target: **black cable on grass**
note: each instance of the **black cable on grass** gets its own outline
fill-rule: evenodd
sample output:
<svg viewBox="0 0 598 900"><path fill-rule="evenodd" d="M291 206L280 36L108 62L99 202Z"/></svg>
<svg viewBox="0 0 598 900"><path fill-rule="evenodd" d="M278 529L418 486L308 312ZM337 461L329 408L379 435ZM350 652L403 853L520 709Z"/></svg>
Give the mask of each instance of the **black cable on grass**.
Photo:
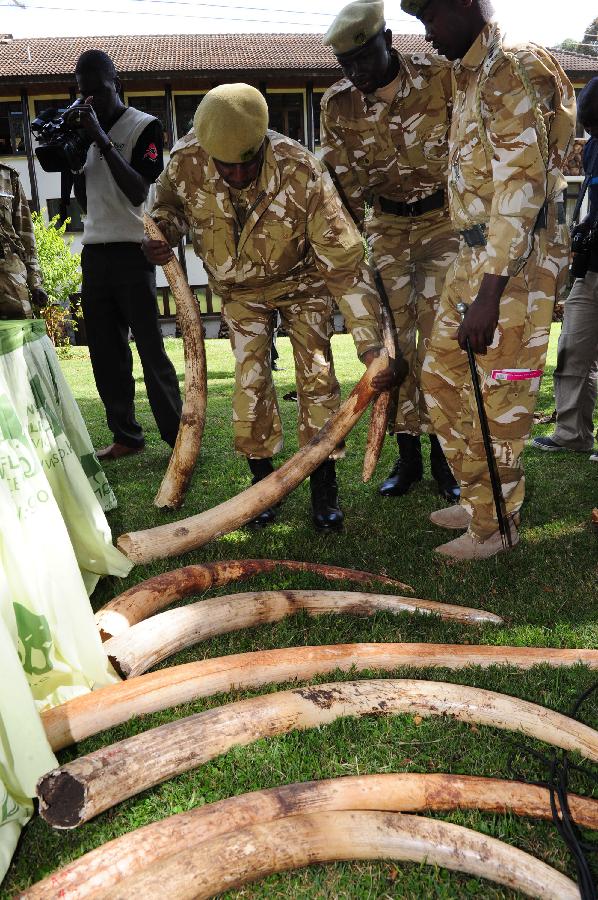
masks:
<svg viewBox="0 0 598 900"><path fill-rule="evenodd" d="M598 852L598 845L589 843L583 840L581 833L572 816L568 800L570 773L574 771L598 786L598 774L585 767L570 762L567 750L554 750L547 754L542 753L513 741L517 750L534 758L549 772L547 781L534 781L521 777L516 779L522 782L543 787L549 790L553 822L560 836L573 858L576 866L578 886L582 900L598 900L597 887L587 855ZM579 711L584 702L598 690L597 681L577 698L569 715L577 720ZM514 767L514 753L509 760L509 768Z"/></svg>

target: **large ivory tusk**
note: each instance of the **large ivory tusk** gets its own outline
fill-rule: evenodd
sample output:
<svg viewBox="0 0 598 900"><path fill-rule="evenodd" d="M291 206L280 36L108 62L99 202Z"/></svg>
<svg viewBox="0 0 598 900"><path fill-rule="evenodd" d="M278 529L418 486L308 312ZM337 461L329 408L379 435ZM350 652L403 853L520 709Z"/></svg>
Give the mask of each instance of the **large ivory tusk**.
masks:
<svg viewBox="0 0 598 900"><path fill-rule="evenodd" d="M365 670L394 671L400 667L438 666L454 669L470 666L510 665L522 670L536 665L566 666L581 663L598 669L598 651L519 647L422 644L350 644L313 647L297 647L253 652L203 660L164 669L82 695L42 713L42 720L51 748L56 751L140 715L148 714L234 689L256 688L268 684L308 679L335 671Z"/></svg>
<svg viewBox="0 0 598 900"><path fill-rule="evenodd" d="M180 425L174 449L165 475L154 502L157 507L179 508L183 502L188 485L192 476L201 445L206 416L207 394L207 372L205 343L199 305L189 285L178 260L173 256L162 268L175 298L178 321L183 340L185 360L185 392ZM164 237L158 226L148 215L144 213L144 228L150 239L164 241Z"/></svg>
<svg viewBox="0 0 598 900"><path fill-rule="evenodd" d="M229 704L160 726L72 761L41 777L37 786L40 813L54 828L73 828L126 799L169 778L196 767L236 746L245 746L263 737L321 726L344 716L387 715L401 713L450 716L462 721L518 731L566 750L575 750L585 757L598 762L598 732L561 714L529 702L490 691L443 682L389 679L330 683L262 696Z"/></svg>
<svg viewBox="0 0 598 900"><path fill-rule="evenodd" d="M117 672L124 678L140 675L170 656L184 648L218 635L262 624L274 622L304 610L310 615L333 613L367 616L379 611L436 614L445 619L473 624L502 624L500 617L488 612L430 601L400 597L352 592L287 590L252 592L224 596L201 601L161 613L138 624L104 643L104 650Z"/></svg>
<svg viewBox="0 0 598 900"><path fill-rule="evenodd" d="M373 402L363 464L362 479L365 484L370 480L377 465L385 439L392 402L392 391L384 391ZM394 326L389 312L385 305L381 302L380 309L384 345L390 356L394 360L396 351L394 336Z"/></svg>
<svg viewBox="0 0 598 900"><path fill-rule="evenodd" d="M80 900L114 889L124 880L136 875L161 860L170 858L183 847L194 854L204 843L222 835L256 824L263 825L298 814L354 810L370 810L398 812L448 811L458 809L477 809L484 812L507 813L536 818L552 819L549 791L539 786L504 780L457 775L405 773L361 776L292 784L230 798L197 808L148 825L109 842L88 853L39 882L22 895L30 900L53 900L58 897ZM568 799L572 817L579 827L598 829L598 801L569 794Z"/></svg>
<svg viewBox="0 0 598 900"><path fill-rule="evenodd" d="M342 567L293 560L250 559L221 561L185 567L153 577L134 586L102 607L96 615L96 622L103 640L121 633L131 626L162 610L176 601L212 588L220 587L234 581L245 579L257 574L271 572L278 568L317 574L329 579L353 581L363 583L379 582L402 590L413 591L410 586L389 577Z"/></svg>
<svg viewBox="0 0 598 900"><path fill-rule="evenodd" d="M305 447L273 473L240 494L209 510L180 521L146 530L122 535L117 542L119 549L135 563L145 563L154 559L174 556L202 546L217 537L232 531L245 524L267 508L276 505L328 458L335 448L348 434L362 415L376 392L371 385L372 379L388 365L388 355L384 350L375 358L350 395L337 412Z"/></svg>
<svg viewBox="0 0 598 900"><path fill-rule="evenodd" d="M161 858L117 884L116 893L100 889L92 895L97 899L152 897L162 896L166 884L169 900L200 900L218 895L270 874L319 863L360 859L409 861L431 864L490 880L543 900L580 900L580 893L574 882L545 863L510 845L459 825L431 818L386 812L349 810L288 816L266 824L251 825L206 841L197 847L178 847L173 856Z"/></svg>

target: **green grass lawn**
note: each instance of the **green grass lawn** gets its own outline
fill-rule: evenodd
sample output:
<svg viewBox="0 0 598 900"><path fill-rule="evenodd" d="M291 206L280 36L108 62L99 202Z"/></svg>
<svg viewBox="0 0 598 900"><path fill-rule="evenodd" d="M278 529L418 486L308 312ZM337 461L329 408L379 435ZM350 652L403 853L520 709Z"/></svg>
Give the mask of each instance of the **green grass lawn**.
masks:
<svg viewBox="0 0 598 900"><path fill-rule="evenodd" d="M284 502L276 525L262 532L238 531L186 556L135 568L127 580L105 579L91 599L95 609L134 583L185 564L228 558L271 557L311 560L387 573L414 586L415 596L492 610L505 618L505 627L467 627L430 617L378 615L372 619L327 616L316 620L304 616L215 639L181 653L164 665L266 648L362 641L415 641L587 647L598 647L597 538L588 524L591 508L598 505L598 466L588 461L588 454L526 452L527 495L519 548L487 562L458 565L439 560L432 550L450 536L430 524L428 514L440 505L428 472L423 484L403 499L381 500L376 488L394 461L396 444L388 438L375 478L364 487L361 472L367 414L349 438L347 458L337 467L346 528L342 535L316 535L311 528L308 484L304 484ZM344 720L317 730L272 738L234 751L123 803L73 832L55 833L38 817L27 827L1 894L7 897L109 839L155 820L236 794L301 780L378 772L440 772L540 779L546 774L521 747L545 751L545 745L506 732L434 718L417 723L412 716ZM138 418L146 429L147 449L143 454L105 466L120 506L110 517L114 537L208 509L244 489L249 481L246 464L232 449L231 406L233 364L228 341L208 341L209 410L201 457L183 510L170 515L157 510L152 502L168 462L169 448L160 441L148 406L141 370L136 362ZM517 894L484 881L425 866L370 862L311 868L269 879L228 896L315 898L508 898ZM565 712L597 676L582 666L562 671L539 667L524 673L509 668L399 671L392 676L452 681L504 692ZM572 863L552 825L505 816L460 812L446 818L512 843L574 877ZM97 447L110 441L85 349L77 347L63 366ZM252 694L240 692L204 700L127 723L60 754L61 763L153 726ZM275 375L286 432L285 459L296 450L296 404L283 401L281 395L295 386L289 340L279 340L282 370ZM330 587L330 582L303 574L276 574L244 581L238 590ZM333 339L337 372L345 396L362 372L348 335ZM598 702L596 696L583 708L584 721L598 729ZM169 339L167 347L183 379L182 342ZM545 377L540 403L542 411L552 410L552 377ZM592 785L577 779L573 788L591 795ZM556 337L552 335L548 376L555 362ZM319 680L352 678L338 673Z"/></svg>

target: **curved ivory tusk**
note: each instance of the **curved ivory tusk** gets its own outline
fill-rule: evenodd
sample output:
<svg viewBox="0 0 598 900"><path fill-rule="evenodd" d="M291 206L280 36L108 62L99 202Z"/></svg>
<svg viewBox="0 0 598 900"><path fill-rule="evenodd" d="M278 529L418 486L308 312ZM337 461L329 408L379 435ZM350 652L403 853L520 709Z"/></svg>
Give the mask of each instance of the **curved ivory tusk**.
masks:
<svg viewBox="0 0 598 900"><path fill-rule="evenodd" d="M445 715L461 720L520 732L566 750L575 750L585 757L598 762L598 732L561 714L529 702L490 691L443 682L389 679L328 683L252 698L213 709L157 727L77 759L43 776L37 786L40 814L56 828L73 828L126 799L171 777L196 767L236 746L244 746L264 737L325 725L343 716L387 715L399 713L418 714L422 716Z"/></svg>
<svg viewBox="0 0 598 900"><path fill-rule="evenodd" d="M368 616L377 612L438 614L441 618L472 624L502 624L500 617L488 612L430 601L394 596L352 592L287 590L251 592L211 598L161 613L134 626L104 643L104 651L117 672L124 678L140 675L180 650L218 635L262 624L274 622L302 611L315 616L328 613Z"/></svg>
<svg viewBox="0 0 598 900"><path fill-rule="evenodd" d="M373 402L364 457L362 475L362 480L365 484L370 480L377 465L385 439L392 402L392 391L383 391ZM394 326L389 312L385 304L381 303L380 310L384 345L389 354L389 358L394 359L396 352L394 336Z"/></svg>
<svg viewBox="0 0 598 900"><path fill-rule="evenodd" d="M231 582L248 578L254 575L274 571L278 568L319 574L328 579L353 581L363 583L379 582L402 590L413 591L412 587L389 577L347 568L293 560L250 559L221 561L185 567L153 577L136 585L103 606L96 614L96 622L103 640L121 633L131 626L162 610L176 601L206 590L223 586Z"/></svg>
<svg viewBox="0 0 598 900"><path fill-rule="evenodd" d="M454 669L470 666L508 665L523 669L537 665L566 666L581 663L598 669L598 651L542 648L423 644L365 644L298 647L253 652L203 660L164 669L87 693L41 713L42 720L51 748L56 751L140 715L148 714L215 694L296 680L306 680L335 671L365 670L394 671L400 667L443 667Z"/></svg>
<svg viewBox="0 0 598 900"><path fill-rule="evenodd" d="M174 556L202 546L217 537L235 530L269 507L277 504L324 462L355 425L376 393L371 384L372 379L388 365L388 355L383 349L372 363L341 407L308 443L276 471L238 495L211 509L183 520L146 530L122 535L117 542L119 549L134 563L145 563L154 559Z"/></svg>
<svg viewBox="0 0 598 900"><path fill-rule="evenodd" d="M292 784L230 798L181 813L132 831L93 850L39 882L23 894L30 900L53 900L57 897L81 900L118 887L119 883L178 853L181 847L194 854L207 841L248 826L263 825L295 815L350 810L370 810L396 812L446 811L468 809L546 819L552 819L549 791L545 788L513 781L459 775L406 773L358 776ZM572 817L579 827L598 829L598 801L569 794L568 799Z"/></svg>
<svg viewBox="0 0 598 900"><path fill-rule="evenodd" d="M157 507L179 508L183 502L188 485L192 476L201 445L206 417L207 393L207 377L206 354L203 329L198 301L191 290L178 260L173 256L162 268L175 298L178 321L183 340L185 360L185 394L177 439L163 480L154 502ZM154 240L165 241L164 237L159 227L148 215L144 213L144 225L147 235Z"/></svg>
<svg viewBox="0 0 598 900"><path fill-rule="evenodd" d="M134 873L117 886L117 895L101 889L93 895L97 899L148 897L162 896L166 884L169 900L200 900L218 895L271 874L319 863L360 859L377 860L398 860L431 864L490 880L543 900L580 900L580 893L574 882L545 863L510 845L462 826L431 818L386 812L349 810L334 812L321 812L290 816L265 824L257 824L229 832L190 849L186 847Z"/></svg>

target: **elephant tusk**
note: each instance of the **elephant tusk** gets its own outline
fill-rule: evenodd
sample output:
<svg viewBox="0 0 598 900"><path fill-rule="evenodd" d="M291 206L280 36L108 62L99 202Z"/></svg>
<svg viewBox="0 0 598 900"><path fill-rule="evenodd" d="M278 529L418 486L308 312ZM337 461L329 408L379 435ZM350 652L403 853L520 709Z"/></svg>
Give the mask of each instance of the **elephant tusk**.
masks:
<svg viewBox="0 0 598 900"><path fill-rule="evenodd" d="M365 484L371 479L380 457L388 425L389 416L392 404L392 391L382 391L373 402L364 457L362 475L362 480ZM390 358L394 359L396 353L393 322L385 305L381 303L380 310L383 341Z"/></svg>
<svg viewBox="0 0 598 900"><path fill-rule="evenodd" d="M189 566L156 576L136 585L103 606L96 614L96 622L103 640L116 636L131 626L166 608L177 600L259 574L281 569L314 573L333 580L344 580L365 583L377 582L403 590L412 591L410 586L389 577L342 567L292 560L248 559L220 561Z"/></svg>
<svg viewBox="0 0 598 900"><path fill-rule="evenodd" d="M179 508L183 502L200 451L205 423L207 400L207 378L206 355L203 327L198 301L191 290L178 260L173 256L162 268L175 298L178 321L183 340L185 360L185 394L177 439L164 478L154 501L158 508ZM153 240L165 240L160 228L148 215L144 213L144 227L147 234Z"/></svg>
<svg viewBox="0 0 598 900"><path fill-rule="evenodd" d="M402 713L417 714L423 717L441 715L468 722L517 731L566 750L575 750L588 759L598 762L598 732L583 724L542 706L491 691L443 682L389 679L326 683L253 698L219 707L157 727L79 758L44 775L36 785L40 814L53 827L65 829L74 828L126 799L181 773L191 770L236 746L245 746L261 738L325 725L345 716L388 715Z"/></svg>
<svg viewBox="0 0 598 900"><path fill-rule="evenodd" d="M117 672L124 678L140 675L182 649L218 635L262 624L279 621L287 616L303 611L315 616L327 613L369 616L379 611L436 614L445 619L473 624L502 624L502 618L484 611L428 601L397 596L331 591L308 591L290 590L251 592L212 598L161 613L134 626L104 643L104 651Z"/></svg>
<svg viewBox="0 0 598 900"><path fill-rule="evenodd" d="M488 645L388 644L368 643L311 647L296 647L253 652L208 659L163 669L81 695L40 714L52 750L57 751L107 729L121 724L136 716L149 714L216 694L297 680L304 681L336 671L367 670L394 672L401 667L441 667L456 669L473 666L507 665L524 670L535 665L565 666L582 664L598 669L598 651L523 647L497 647Z"/></svg>
<svg viewBox="0 0 598 900"><path fill-rule="evenodd" d="M370 365L347 399L319 432L289 460L273 473L236 496L209 510L183 520L142 531L126 533L117 540L118 548L135 563L143 563L180 554L200 547L217 537L237 529L271 506L276 505L328 458L335 448L349 433L361 416L376 393L371 384L372 379L388 365L388 354L383 349Z"/></svg>

